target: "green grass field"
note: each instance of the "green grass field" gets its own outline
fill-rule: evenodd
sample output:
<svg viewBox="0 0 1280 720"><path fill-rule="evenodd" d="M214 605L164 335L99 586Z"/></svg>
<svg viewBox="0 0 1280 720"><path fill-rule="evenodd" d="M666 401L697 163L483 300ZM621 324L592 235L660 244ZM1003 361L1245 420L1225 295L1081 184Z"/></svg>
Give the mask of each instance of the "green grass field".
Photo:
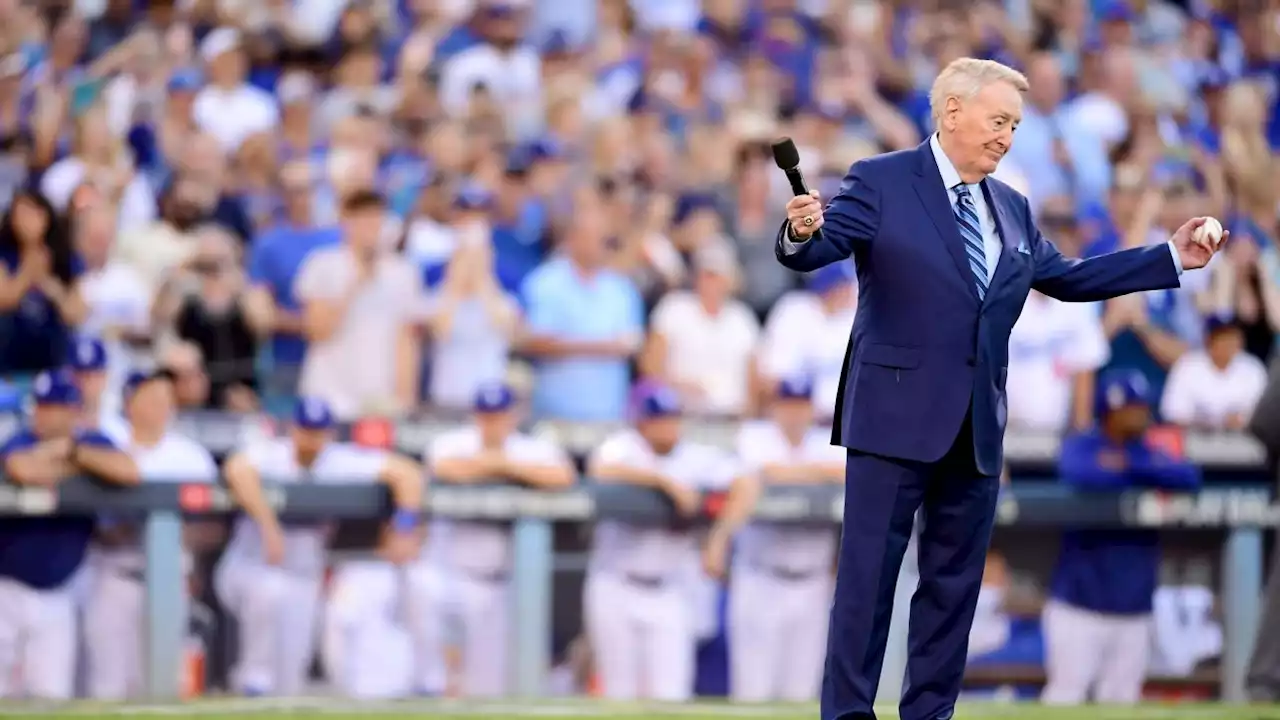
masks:
<svg viewBox="0 0 1280 720"><path fill-rule="evenodd" d="M816 707L809 705L763 705L753 706L700 703L688 705L620 705L586 701L477 702L455 701L355 702L338 698L290 699L226 699L162 705L109 705L78 703L70 706L50 707L0 702L0 717L45 720L142 717L175 717L194 720L269 720L286 717L321 717L327 720L358 720L371 717L386 720L513 720L520 718L547 720L816 720ZM1034 704L965 704L957 711L956 720L1001 720L1019 718L1034 720L1280 720L1280 706L1199 704L1193 705L1149 705L1125 708L1095 706L1069 709L1047 708ZM896 718L896 708L886 707L877 709L880 720Z"/></svg>

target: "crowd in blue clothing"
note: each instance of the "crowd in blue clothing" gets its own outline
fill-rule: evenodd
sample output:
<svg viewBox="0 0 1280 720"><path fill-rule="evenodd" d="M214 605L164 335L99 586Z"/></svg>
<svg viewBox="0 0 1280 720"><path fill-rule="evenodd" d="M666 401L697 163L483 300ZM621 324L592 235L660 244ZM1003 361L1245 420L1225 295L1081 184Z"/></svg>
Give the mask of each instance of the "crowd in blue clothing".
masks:
<svg viewBox="0 0 1280 720"><path fill-rule="evenodd" d="M182 137L211 130L182 112L208 93L224 54L239 53L246 87L272 102L277 121L262 129L275 168L303 160L311 205L304 217L290 211L290 188L278 172L251 183L247 141L226 149L230 161L194 220L221 224L242 239L248 283L267 287L282 310L297 310L290 283L310 249L336 242L334 181L324 170L340 147L354 144L377 154L372 182L387 198L404 242L431 203L441 204L444 226L469 213L486 220L500 286L523 302L524 280L554 252L568 224L568 181L593 178L617 215L612 263L653 303L671 285L651 282L653 253L626 252L624 234L665 198L672 210L656 227L674 235L688 214L710 207L745 262L761 251L738 236L744 165L711 173L681 172L708 128L721 128L721 154L747 156L765 139L787 133L800 139L818 186L831 188L859 154L914 145L931 131L927 93L934 71L961 53L997 59L1025 70L1033 81L1026 116L1004 171L1022 186L1065 250L1086 256L1132 243L1134 193L1163 187L1166 205L1187 202L1224 217L1235 238L1259 248L1250 272L1266 283L1276 283L1274 197L1245 198L1251 170L1240 166L1280 142L1276 63L1268 11L1234 3L1098 0L1048 7L1036 2L884 2L843 13L843 4L771 0L641 2L480 0L458 14L429 3L319 0L295 6L337 8L327 35L301 40L288 21L177 5L112 1L50 3L13 9L0 89L3 98L6 199L20 187L40 187L40 173L72 153L73 125L106 106L128 173L144 176L153 189L157 222L178 222L164 206L181 177L205 177L184 166ZM26 374L50 363L21 356L77 328L64 326L34 298L11 313L0 369ZM1152 324L1193 346L1200 343L1202 303L1181 291L1146 295ZM1142 368L1158 391L1167 368L1153 359L1144 341L1126 330L1114 336L1111 366ZM305 350L296 332L276 329L263 344L262 358L296 367ZM1254 354L1270 355L1271 319L1240 312ZM425 290L439 287L451 252L447 243L420 258ZM524 51L538 62L532 81L477 56L491 47L511 64ZM466 107L444 107L451 82L474 79ZM624 148L602 151L604 126L624 122ZM78 209L55 207L58 226L74 227ZM305 132L294 133L288 116L295 111L312 115ZM1238 94L1255 91L1261 112L1255 117ZM751 302L762 317L778 293ZM535 120L523 118L524 93L532 96ZM786 190L773 187L764 196L780 207ZM695 248L679 245L680 263L688 263ZM154 61L155 79L136 64ZM75 261L63 284L76 285ZM6 250L10 274L18 263Z"/></svg>

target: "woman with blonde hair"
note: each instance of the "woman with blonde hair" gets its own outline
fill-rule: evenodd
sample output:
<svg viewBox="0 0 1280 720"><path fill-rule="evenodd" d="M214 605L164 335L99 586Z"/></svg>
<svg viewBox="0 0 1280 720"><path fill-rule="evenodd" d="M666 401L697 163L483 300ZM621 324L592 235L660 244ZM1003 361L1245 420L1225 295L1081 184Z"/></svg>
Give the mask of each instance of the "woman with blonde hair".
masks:
<svg viewBox="0 0 1280 720"><path fill-rule="evenodd" d="M1252 82L1236 82L1228 88L1224 97L1221 148L1225 173L1236 203L1231 224L1233 241L1219 261L1210 265L1211 277L1209 287L1200 295L1199 304L1204 314L1222 314L1232 316L1245 333L1245 350L1265 361L1272 354L1280 327L1280 250L1277 246L1276 229L1277 196L1274 180L1279 169L1266 136L1267 108L1262 89Z"/></svg>
<svg viewBox="0 0 1280 720"><path fill-rule="evenodd" d="M66 209L75 190L83 184L90 184L110 202L118 207L118 226L122 229L149 224L155 220L157 212L154 191L145 176L135 172L134 157L123 140L112 133L105 105L99 103L91 106L75 117L71 154L52 165L41 179L40 191L60 212Z"/></svg>

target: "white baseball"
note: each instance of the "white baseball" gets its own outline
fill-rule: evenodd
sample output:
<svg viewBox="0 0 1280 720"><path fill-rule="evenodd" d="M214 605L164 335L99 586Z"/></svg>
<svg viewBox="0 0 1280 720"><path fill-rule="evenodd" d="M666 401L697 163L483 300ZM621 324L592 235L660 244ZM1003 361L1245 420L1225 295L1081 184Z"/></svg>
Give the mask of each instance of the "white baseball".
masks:
<svg viewBox="0 0 1280 720"><path fill-rule="evenodd" d="M1222 238L1224 231L1222 224L1216 218L1208 217L1203 224L1194 231L1193 236L1193 241L1209 249L1216 249Z"/></svg>

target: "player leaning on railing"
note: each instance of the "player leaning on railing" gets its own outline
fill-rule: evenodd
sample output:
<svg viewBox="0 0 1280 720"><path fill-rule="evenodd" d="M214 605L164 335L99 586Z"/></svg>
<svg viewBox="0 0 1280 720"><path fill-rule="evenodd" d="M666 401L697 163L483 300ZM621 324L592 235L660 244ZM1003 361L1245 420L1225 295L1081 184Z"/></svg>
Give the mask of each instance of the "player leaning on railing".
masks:
<svg viewBox="0 0 1280 720"><path fill-rule="evenodd" d="M296 694L301 690L312 657L330 524L313 520L293 521L279 518L263 490L263 482L324 484L378 481L389 486L395 510L382 538L381 554L400 565L417 557L421 541L420 518L424 481L418 464L396 455L334 441L334 415L327 404L317 399L300 400L289 436L254 445L229 457L224 467L224 478L247 518L238 521L215 574L215 588L222 603L238 618L241 641L236 683L245 694Z"/></svg>
<svg viewBox="0 0 1280 720"><path fill-rule="evenodd" d="M92 516L63 516L7 517L0 524L0 699L13 695L47 699L68 699L73 696L77 640L77 618L71 583L83 565L95 525ZM69 371L41 372L32 384L34 406L30 424L6 441L0 451L5 478L19 485L52 488L71 476L87 475L117 486L133 486L139 482L139 471L134 461L98 430L79 428L81 395Z"/></svg>

